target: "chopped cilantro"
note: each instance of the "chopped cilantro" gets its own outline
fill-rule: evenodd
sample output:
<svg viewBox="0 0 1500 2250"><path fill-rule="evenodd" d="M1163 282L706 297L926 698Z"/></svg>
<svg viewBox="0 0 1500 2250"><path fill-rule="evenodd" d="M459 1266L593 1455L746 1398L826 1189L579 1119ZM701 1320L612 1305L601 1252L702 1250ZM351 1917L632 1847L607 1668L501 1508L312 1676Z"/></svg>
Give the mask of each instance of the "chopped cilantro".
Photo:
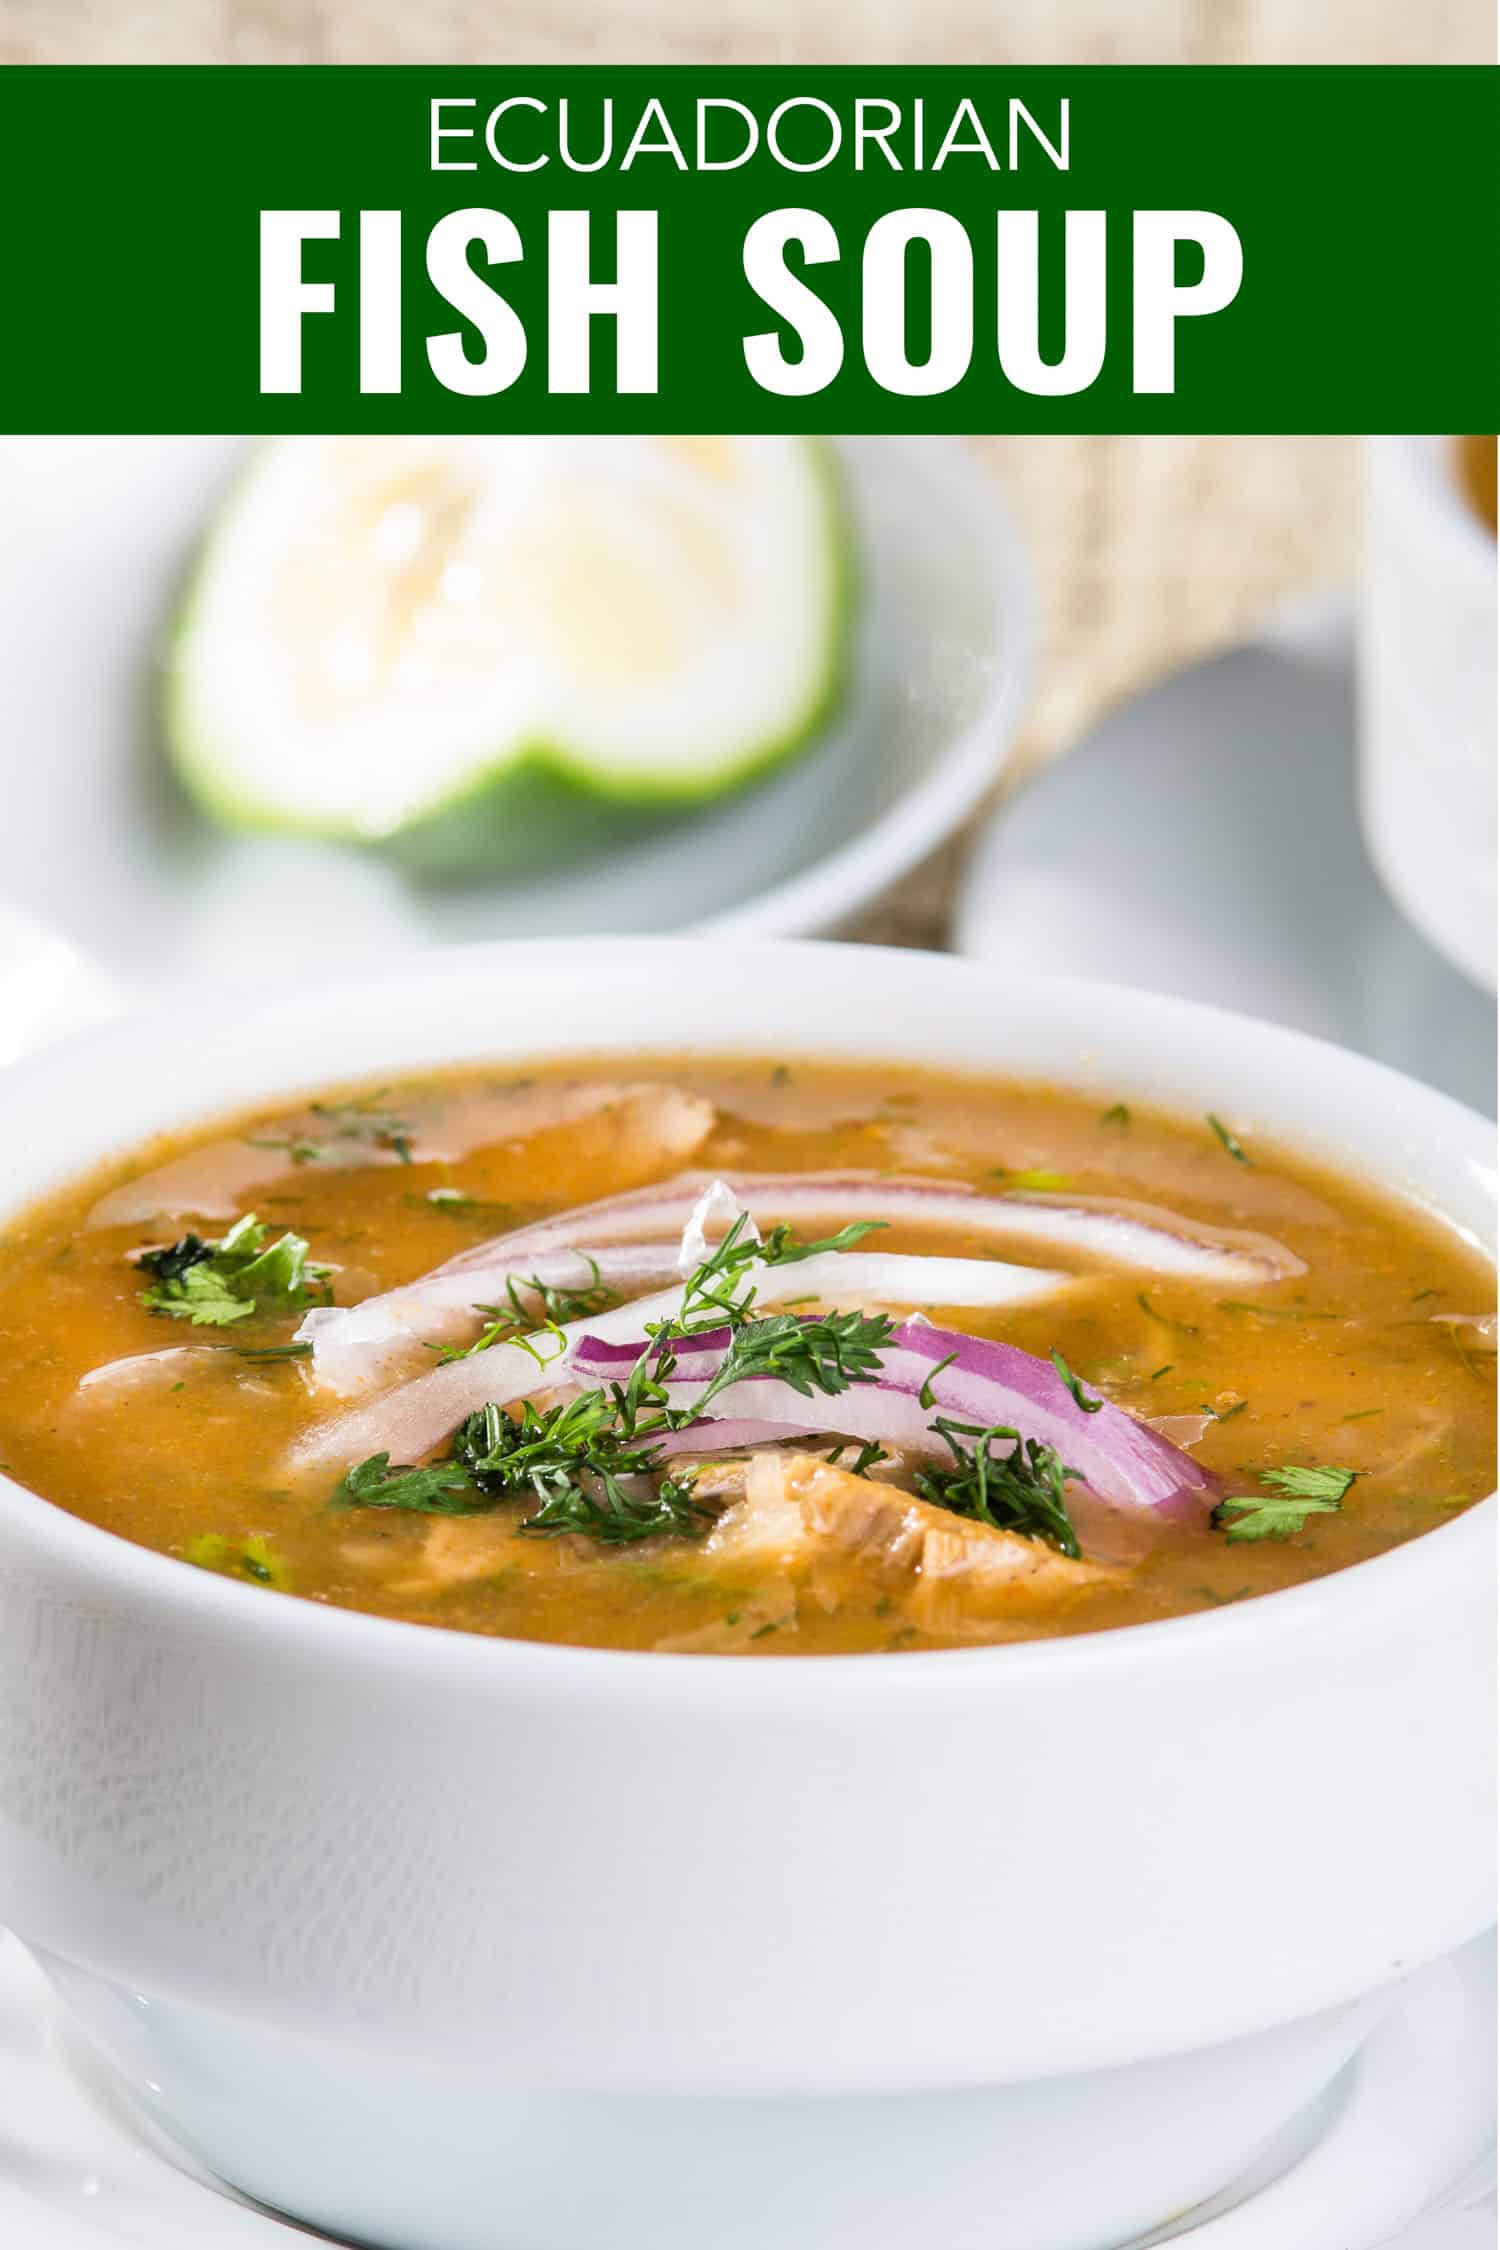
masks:
<svg viewBox="0 0 1500 2250"><path fill-rule="evenodd" d="M1271 1496L1240 1495L1227 1498L1214 1512L1214 1521L1230 1542L1288 1538L1301 1532L1312 1515L1338 1512L1358 1472L1339 1467L1293 1466L1260 1472L1259 1480Z"/></svg>
<svg viewBox="0 0 1500 2250"><path fill-rule="evenodd" d="M291 1231L268 1243L269 1228L247 1213L216 1244L189 1233L170 1246L141 1253L135 1263L154 1280L139 1293L140 1301L152 1312L204 1326L225 1327L258 1314L286 1314L301 1310L321 1295L328 1270L307 1260L308 1241Z"/></svg>

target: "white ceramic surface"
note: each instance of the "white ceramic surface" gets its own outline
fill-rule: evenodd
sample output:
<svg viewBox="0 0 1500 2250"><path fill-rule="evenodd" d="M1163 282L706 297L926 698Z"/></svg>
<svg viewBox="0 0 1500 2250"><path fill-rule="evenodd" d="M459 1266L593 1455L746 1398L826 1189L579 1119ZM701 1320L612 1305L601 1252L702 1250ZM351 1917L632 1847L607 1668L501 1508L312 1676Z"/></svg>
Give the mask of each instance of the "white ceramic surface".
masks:
<svg viewBox="0 0 1500 2250"><path fill-rule="evenodd" d="M1493 2250L1494 2220L1486 2183L1494 2115L1494 1951L1484 1942L1413 1977L1347 2072L1267 2146L1250 2169L1210 2202L1130 2247L1140 2250L1329 2250L1329 2229L1336 2225L1339 2250ZM13 1941L0 1941L0 2237L18 2250L293 2250L310 2242L302 2230L236 2197L153 2130L67 2026L36 1970ZM935 2205L945 2185L928 2164L921 2233L937 2240ZM640 2235L615 2235L610 2250L657 2250L654 2227ZM794 2250L821 2250L803 2228L789 2238ZM924 2127L919 2113L911 2128L919 2143Z"/></svg>
<svg viewBox="0 0 1500 2250"><path fill-rule="evenodd" d="M1032 778L998 810L974 846L959 891L953 932L960 951L1013 971L1100 977L1231 1007L1342 1043L1492 1114L1496 1081L1495 1004L1417 933L1393 903L1365 853L1358 824L1353 636L1346 610L1297 608L1258 639L1181 671L1110 711L1072 752Z"/></svg>
<svg viewBox="0 0 1500 2250"><path fill-rule="evenodd" d="M1364 2030L1356 2000L1473 1936L1493 1912L1491 1508L1474 1511L1396 1553L1259 1603L1058 1645L756 1665L490 1642L269 1597L128 1545L0 1483L0 1913L39 1951L103 2053L218 2171L266 2199L399 2250L601 2250L649 2224L657 2250L758 2243L796 2178L819 2216L818 2250L908 2244L937 2168L967 2194L978 2250L1098 2250L1211 2192L1340 2065ZM997 976L923 954L617 942L456 951L377 982L283 992L196 1027L191 1102L198 1113L337 1077L470 1056L708 1045L1006 1068L1202 1112L1383 1180L1492 1240L1491 1135L1473 1114L1372 1064L1290 1034L1138 993ZM53 1179L184 1115L178 1021L166 1011L76 1039L13 1070L3 1111L0 1216ZM919 2107L932 2126L915 2150L893 2124Z"/></svg>
<svg viewBox="0 0 1500 2250"><path fill-rule="evenodd" d="M1493 994L1496 987L1497 559L1495 540L1460 493L1451 437L1385 436L1366 439L1366 532L1359 619L1361 806L1369 849L1393 895L1418 929L1477 983Z"/></svg>
<svg viewBox="0 0 1500 2250"><path fill-rule="evenodd" d="M40 915L125 977L150 984L279 968L302 974L377 964L423 945L478 939L709 927L752 937L822 933L848 919L951 832L1002 769L1025 691L1031 640L1029 575L1000 494L956 439L851 438L839 442L856 527L860 584L854 685L845 711L813 753L736 799L530 879L466 887L410 884L380 857L302 841L229 835L204 821L179 792L157 750L154 709L156 652L196 538L233 468L240 440L181 438L0 440L0 705L6 720L0 896Z"/></svg>

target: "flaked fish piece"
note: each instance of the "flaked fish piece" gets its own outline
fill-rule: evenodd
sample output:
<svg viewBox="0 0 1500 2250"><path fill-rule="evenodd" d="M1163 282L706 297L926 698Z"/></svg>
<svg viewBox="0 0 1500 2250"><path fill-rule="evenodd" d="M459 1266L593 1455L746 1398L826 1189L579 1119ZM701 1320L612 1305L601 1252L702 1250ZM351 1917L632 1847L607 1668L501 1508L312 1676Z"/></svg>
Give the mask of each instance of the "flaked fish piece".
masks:
<svg viewBox="0 0 1500 2250"><path fill-rule="evenodd" d="M1125 1575L1120 1569L1062 1555L1046 1543L954 1516L891 1485L880 1485L807 1454L766 1454L750 1461L743 1499L731 1506L705 1544L705 1559L765 1567L811 1576L830 1592L829 1568L837 1568L845 1582L874 1585L900 1597L908 1621L927 1633L961 1637L969 1626L1065 1601Z"/></svg>
<svg viewBox="0 0 1500 2250"><path fill-rule="evenodd" d="M758 1571L770 1569L794 1570L811 1562L814 1538L797 1495L788 1489L786 1472L788 1456L763 1452L750 1457L745 1467L743 1497L728 1509L703 1546L704 1557L710 1564L743 1565Z"/></svg>
<svg viewBox="0 0 1500 2250"><path fill-rule="evenodd" d="M1118 1581L1126 1574L1120 1569L1062 1555L1044 1542L952 1518L925 1527L915 1578L905 1603L908 1620L924 1632L955 1638L994 1619L1064 1606L1091 1588Z"/></svg>
<svg viewBox="0 0 1500 2250"><path fill-rule="evenodd" d="M233 1219L260 1190L310 1166L358 1167L460 1161L482 1148L518 1142L598 1117L610 1130L599 1155L623 1186L687 1161L713 1129L716 1114L710 1101L665 1083L561 1084L542 1080L461 1091L437 1105L414 1100L408 1116L399 1095L357 1097L349 1104L299 1109L183 1154L112 1189L91 1208L86 1223L92 1228L140 1224L162 1218Z"/></svg>

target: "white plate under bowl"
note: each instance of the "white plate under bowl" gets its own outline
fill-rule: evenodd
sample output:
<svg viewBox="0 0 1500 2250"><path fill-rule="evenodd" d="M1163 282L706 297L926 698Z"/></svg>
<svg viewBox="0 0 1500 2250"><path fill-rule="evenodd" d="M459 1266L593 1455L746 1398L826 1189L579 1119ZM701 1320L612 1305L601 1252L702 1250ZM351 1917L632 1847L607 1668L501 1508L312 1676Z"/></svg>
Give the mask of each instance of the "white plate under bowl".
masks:
<svg viewBox="0 0 1500 2250"><path fill-rule="evenodd" d="M1246 2176L1197 2212L1183 2215L1129 2250L1360 2250L1477 2250L1494 2237L1486 2194L1494 2111L1494 1946L1485 1939L1411 1978L1366 2045L1326 2095L1276 2139ZM331 2240L254 2207L218 2184L123 2106L113 2084L68 2031L41 1978L15 1941L0 1935L0 2241L23 2250L285 2250ZM650 2250L646 2243L622 2240L618 2250Z"/></svg>
<svg viewBox="0 0 1500 2250"><path fill-rule="evenodd" d="M1028 569L995 485L956 439L873 437L836 440L855 523L860 579L853 687L842 714L809 754L743 795L528 879L459 886L411 885L377 855L305 841L234 836L204 821L177 788L160 754L155 717L157 652L189 558L244 441L180 438L0 439L0 702L5 718L0 898L28 908L134 982L351 966L418 945L488 938L705 929L748 937L821 934L844 924L960 823L1004 765L1025 689L1031 634Z"/></svg>

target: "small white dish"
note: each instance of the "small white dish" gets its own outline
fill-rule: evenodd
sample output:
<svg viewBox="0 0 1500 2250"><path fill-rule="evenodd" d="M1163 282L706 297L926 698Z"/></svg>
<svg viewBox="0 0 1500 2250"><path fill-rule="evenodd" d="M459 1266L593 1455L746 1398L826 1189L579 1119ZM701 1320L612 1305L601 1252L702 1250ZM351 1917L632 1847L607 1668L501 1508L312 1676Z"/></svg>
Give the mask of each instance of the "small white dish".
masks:
<svg viewBox="0 0 1500 2250"><path fill-rule="evenodd" d="M1344 2250L1480 2250L1493 2239L1493 2222L1464 2191L1483 2169L1493 2130L1494 1952L1489 1940L1411 1978L1385 2021L1334 2086L1269 2144L1252 2168L1212 2202L1133 2246L1134 2250L1327 2250L1333 2226ZM40 1975L13 1940L0 1940L0 2239L25 2250L287 2250L336 2239L307 2231L236 2196L126 2108L116 2088L69 2030ZM647 2240L621 2236L615 2250L651 2250ZM811 2240L798 2250L827 2250Z"/></svg>
<svg viewBox="0 0 1500 2250"><path fill-rule="evenodd" d="M1492 1114L1496 1093L1495 1006L1401 916L1364 852L1357 813L1356 734L1352 640L1345 612L1300 610L1257 640L1180 671L1109 712L1082 742L1001 806L976 843L961 885L954 924L957 949L1008 970L1099 977L1239 1009L1353 1048Z"/></svg>
<svg viewBox="0 0 1500 2250"><path fill-rule="evenodd" d="M139 983L354 967L426 945L494 938L702 929L751 937L819 934L841 925L951 833L1002 769L1027 684L1031 633L1029 572L998 489L956 439L866 437L837 440L855 522L860 580L854 682L845 710L811 753L742 795L528 879L458 887L412 885L381 857L314 842L232 835L207 823L181 795L156 747L155 658L191 551L242 447L237 439L179 438L0 440L0 697L10 742L0 886L8 900L60 926L62 934Z"/></svg>

